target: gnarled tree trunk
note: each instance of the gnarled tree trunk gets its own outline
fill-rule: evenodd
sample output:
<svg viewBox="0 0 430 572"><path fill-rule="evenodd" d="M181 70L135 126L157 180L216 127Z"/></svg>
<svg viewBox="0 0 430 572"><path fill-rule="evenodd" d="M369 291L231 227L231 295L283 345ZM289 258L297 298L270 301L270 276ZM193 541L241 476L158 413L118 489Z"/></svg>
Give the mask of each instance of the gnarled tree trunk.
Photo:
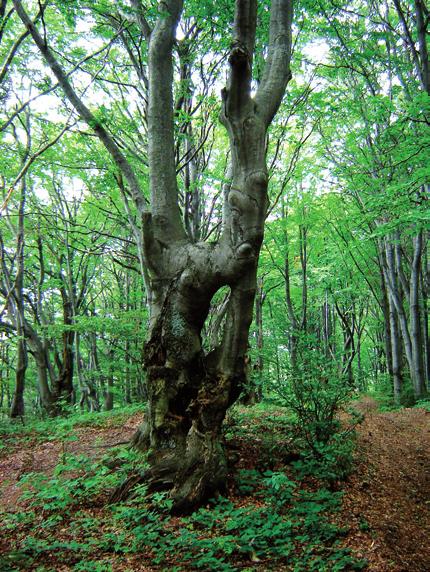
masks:
<svg viewBox="0 0 430 572"><path fill-rule="evenodd" d="M229 59L230 75L227 88L223 90L223 108L221 119L229 134L232 171L231 183L226 185L223 234L217 243L192 242L187 236L181 217L176 176L173 111L173 49L176 28L182 13L183 0L165 0L159 3L159 17L152 31L140 6L137 22L149 44L148 158L150 181L151 207L148 212L136 173L107 129L78 96L46 39L42 37L18 0L13 0L14 6L69 100L82 118L89 124L106 148L125 181L142 219L143 240L138 235L136 225L132 225L142 259L151 315L149 336L145 351L149 405L145 424L135 441L150 450L148 478L151 487L170 491L175 510L183 510L199 503L225 484L226 463L220 440L221 425L228 407L238 398L245 375L245 359L255 293L257 263L262 240L267 204L266 138L268 128L282 100L290 75L292 0L272 0L268 49L264 71L255 96L251 96L252 67L257 16L257 0L236 0L234 35ZM231 288L225 328L220 345L208 354L202 351L201 332L214 294L224 285Z"/></svg>
<svg viewBox="0 0 430 572"><path fill-rule="evenodd" d="M187 510L226 485L227 464L221 441L221 426L227 409L239 396L246 377L246 355L256 287L257 262L262 241L267 205L266 135L268 127L280 103L290 75L289 69L291 14L291 2L279 0L272 1L272 11L269 54L264 77L255 98L251 98L251 75L256 23L256 2L239 0L236 5L233 46L229 57L230 77L227 88L223 90L223 108L221 119L229 134L232 166L232 179L225 192L224 231L217 244L192 243L187 239L180 220L173 156L172 85L172 47L175 25L179 18L181 2L167 2L169 16L159 20L151 36L150 57L149 131L150 135L149 159L151 176L152 215L144 216L146 257L151 277L151 329L145 352L149 404L146 422L137 439L140 446L149 449L149 484L152 489L169 490L176 510ZM213 295L223 286L230 286L231 292L221 344L208 354L203 353L201 335Z"/></svg>

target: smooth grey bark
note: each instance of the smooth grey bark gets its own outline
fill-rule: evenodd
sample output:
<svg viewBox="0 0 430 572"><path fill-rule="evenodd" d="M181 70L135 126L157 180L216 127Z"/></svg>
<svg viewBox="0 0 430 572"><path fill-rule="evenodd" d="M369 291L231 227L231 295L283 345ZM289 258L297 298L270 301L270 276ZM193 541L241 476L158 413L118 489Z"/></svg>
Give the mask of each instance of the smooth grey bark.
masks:
<svg viewBox="0 0 430 572"><path fill-rule="evenodd" d="M264 357L263 353L264 347L263 313L263 306L267 295L264 289L263 279L259 279L257 283L257 293L255 303L255 321L257 328L257 349L258 353L257 362L255 370L257 374L257 388L254 390L256 395L255 401L261 400L262 394L263 375L264 365Z"/></svg>
<svg viewBox="0 0 430 572"><path fill-rule="evenodd" d="M389 312L390 340L392 377L393 381L393 388L394 400L396 404L400 404L401 394L403 382L402 375L402 354L400 337L396 312L393 301L389 297Z"/></svg>
<svg viewBox="0 0 430 572"><path fill-rule="evenodd" d="M263 307L266 296L264 289L264 282L262 277L257 278L257 286L255 298L255 322L256 330L255 334L256 338L257 358L255 363L248 362L246 387L241 396L241 402L247 405L252 405L260 401L262 397L262 389L264 362L263 350L264 346L263 319Z"/></svg>
<svg viewBox="0 0 430 572"><path fill-rule="evenodd" d="M424 250L421 281L422 287L422 300L423 330L423 338L425 357L425 374L427 381L427 391L430 391L430 343L429 320L429 304L430 282L430 268L428 256L428 236L427 238L427 245Z"/></svg>
<svg viewBox="0 0 430 572"><path fill-rule="evenodd" d="M389 293L390 301L396 311L401 333L406 357L416 398L420 398L425 394L426 388L424 372L424 347L422 337L420 295L421 297L420 278L420 273L423 248L423 231L421 230L413 239L413 255L409 279L405 276L402 266L402 257L399 245L400 237L386 237L385 242L385 262L384 273ZM408 314L405 306L405 302L409 303Z"/></svg>
<svg viewBox="0 0 430 572"><path fill-rule="evenodd" d="M27 346L25 338L24 325L25 320L24 315L25 310L24 303L24 258L25 240L24 227L25 215L26 193L26 183L24 177L21 182L21 190L18 214L18 224L16 240L17 268L13 294L15 299L15 304L18 342L17 347L17 361L15 381L15 386L10 413L10 417L24 417L24 400L25 378L28 363Z"/></svg>
<svg viewBox="0 0 430 572"><path fill-rule="evenodd" d="M322 335L324 348L324 352L325 356L329 359L334 357L334 351L332 345L332 339L333 329L332 318L331 305L329 301L328 295L328 291L326 289L325 294L325 300L322 306Z"/></svg>
<svg viewBox="0 0 430 572"><path fill-rule="evenodd" d="M383 326L384 330L383 335L386 366L386 370L393 382L394 393L396 393L395 385L399 387L399 380L395 381L394 377L393 354L394 352L399 353L398 349L394 351L392 344L392 337L393 333L390 315L394 308L390 301L385 279L384 274L382 258L383 254L380 250L378 243L376 244L378 255L378 264L380 275L380 284L381 292L380 305L383 316ZM400 340L396 320L396 328L395 339ZM399 370L397 375L401 377L401 370Z"/></svg>
<svg viewBox="0 0 430 572"><path fill-rule="evenodd" d="M423 232L421 229L417 235L413 237L413 257L411 269L409 288L409 301L410 323L412 354L412 377L414 388L414 393L417 398L422 397L426 391L426 385L424 371L424 346L422 336L420 295L421 297L420 278L421 261L423 250Z"/></svg>
<svg viewBox="0 0 430 572"><path fill-rule="evenodd" d="M345 308L335 301L335 307L341 323L343 339L342 368L342 375L346 376L349 386L354 387L353 363L356 353L356 349L354 335L356 333L355 314L353 304L346 308Z"/></svg>
<svg viewBox="0 0 430 572"><path fill-rule="evenodd" d="M289 238L287 228L285 223L284 234L284 245L285 249L284 254L284 269L285 291L285 297L288 317L290 322L290 331L288 343L291 367L294 371L297 366L297 355L300 330L300 324L293 305L291 294L291 283L289 251ZM287 209L283 207L283 217L286 224L287 214Z"/></svg>
<svg viewBox="0 0 430 572"><path fill-rule="evenodd" d="M412 351L411 342L406 312L404 306L395 265L393 239L389 237L385 239L385 250L386 268L384 269L389 293L393 304L397 312L405 350L406 357L412 374Z"/></svg>
<svg viewBox="0 0 430 572"><path fill-rule="evenodd" d="M308 307L308 295L307 272L307 237L308 229L304 223L299 226L299 234L298 238L299 246L299 254L301 270L301 278L302 300L300 312L294 308L291 295L291 282L289 242L288 232L286 226L284 230L284 266L285 296L288 318L290 322L289 348L291 368L295 370L297 366L298 351L300 336L307 333ZM283 209L283 217L286 221L288 215L285 206ZM305 217L305 209L303 209L303 216Z"/></svg>
<svg viewBox="0 0 430 572"><path fill-rule="evenodd" d="M230 73L227 87L223 90L221 120L229 135L232 170L231 184L226 185L223 231L217 243L191 242L187 236L178 204L178 187L176 177L172 86L173 82L173 48L176 27L182 12L182 0L168 0L159 3L159 17L151 31L138 5L134 2L140 24L149 42L148 154L151 210L147 210L136 174L113 138L77 95L53 53L25 12L19 0L13 0L17 11L71 103L103 143L125 180L142 219L143 237L137 241L145 267L150 315L150 327L144 354L149 404L144 426L136 438L138 445L149 449L149 469L145 477L151 489L169 490L175 510L185 510L200 503L225 485L227 466L221 443L221 426L227 409L239 396L245 379L249 329L255 296L257 263L262 240L268 203L267 198L268 176L266 162L267 130L280 104L290 77L292 2L288 0L272 0L268 51L263 77L255 96L251 96L252 65L255 40L257 0L237 0L232 47L229 56ZM224 285L231 288L222 340L208 355L203 351L201 335L213 295ZM131 478L112 498L119 498L135 480Z"/></svg>
<svg viewBox="0 0 430 572"><path fill-rule="evenodd" d="M229 134L232 165L232 180L226 191L223 232L219 241L212 245L188 240L182 226L177 201L177 187L171 151L173 127L171 90L172 56L171 51L175 27L181 8L181 2L167 2L169 15L159 20L151 34L149 68L149 131L152 137L149 154L152 214L145 217L145 244L153 294L152 325L145 351L149 399L147 420L137 439L141 447L148 447L150 468L147 475L151 489L169 489L176 510L187 510L224 486L227 467L220 439L221 426L226 410L238 397L246 378L248 335L255 295L257 261L262 240L267 204L266 136L268 127L289 79L289 63L291 12L289 2L272 2L272 43L267 64L273 71L266 75L255 98L251 98L251 75L256 23L256 1L237 1L234 36L229 58L230 78L224 93L221 120ZM208 355L202 351L201 333L214 293L224 285L231 288L222 340Z"/></svg>

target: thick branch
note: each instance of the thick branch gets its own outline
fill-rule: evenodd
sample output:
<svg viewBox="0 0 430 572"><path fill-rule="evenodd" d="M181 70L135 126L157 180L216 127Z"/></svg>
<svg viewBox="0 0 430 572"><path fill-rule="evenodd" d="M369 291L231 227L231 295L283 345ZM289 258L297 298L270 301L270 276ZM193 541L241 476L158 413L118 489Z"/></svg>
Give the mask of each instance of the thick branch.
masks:
<svg viewBox="0 0 430 572"><path fill-rule="evenodd" d="M139 27L142 34L147 41L149 41L152 32L148 22L145 17L142 9L142 5L140 0L129 0L135 12L136 21Z"/></svg>
<svg viewBox="0 0 430 572"><path fill-rule="evenodd" d="M183 4L182 0L171 0L159 3L159 10L160 14L152 33L149 48L149 89L148 128L149 138L148 153L150 177L151 205L152 209L155 237L166 243L185 238L185 232L182 225L178 201L178 194L175 165L174 146L173 97L172 91L173 81L173 61L172 52L176 29L181 13Z"/></svg>
<svg viewBox="0 0 430 572"><path fill-rule="evenodd" d="M430 68L429 53L427 44L428 26L428 18L425 18L425 12L426 8L423 0L415 0L416 23L421 64L419 71L422 86L426 93L430 95Z"/></svg>
<svg viewBox="0 0 430 572"><path fill-rule="evenodd" d="M117 166L123 174L129 185L131 193L137 208L140 212L144 212L145 208L145 201L141 189L134 172L127 160L118 147L111 135L82 101L68 79L67 75L64 71L25 11L20 0L13 0L14 6L19 16L57 79L67 98L79 114L81 118L90 125L111 156Z"/></svg>
<svg viewBox="0 0 430 572"><path fill-rule="evenodd" d="M3 82L8 71L11 63L20 46L25 39L29 35L29 31L25 31L20 35L12 46L7 56L6 57L2 67L0 71L0 84Z"/></svg>
<svg viewBox="0 0 430 572"><path fill-rule="evenodd" d="M227 90L223 90L224 108L224 113L225 117L238 116L240 112L245 110L247 104L250 100L252 73L252 66L255 43L257 8L257 4L256 0L237 0L236 6L233 41L229 56L230 72L228 86Z"/></svg>
<svg viewBox="0 0 430 572"><path fill-rule="evenodd" d="M400 21L405 35L404 37L407 44L411 52L412 58L418 75L421 81L422 79L421 68L417 49L416 49L414 40L412 37L411 30L409 29L407 21L401 5L400 0L394 0L394 4Z"/></svg>
<svg viewBox="0 0 430 572"><path fill-rule="evenodd" d="M286 86L291 77L290 65L292 41L291 30L293 11L292 0L272 0L269 39L268 55L261 84L255 98L259 112L268 126L278 109L283 97Z"/></svg>

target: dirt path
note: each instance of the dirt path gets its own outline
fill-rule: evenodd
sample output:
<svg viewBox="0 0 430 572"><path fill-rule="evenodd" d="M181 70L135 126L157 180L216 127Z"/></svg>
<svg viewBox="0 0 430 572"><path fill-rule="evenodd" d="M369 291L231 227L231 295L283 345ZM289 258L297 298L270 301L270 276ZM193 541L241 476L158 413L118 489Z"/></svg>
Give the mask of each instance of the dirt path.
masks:
<svg viewBox="0 0 430 572"><path fill-rule="evenodd" d="M378 413L375 402L364 398L357 407L365 414L365 420L359 429L358 450L361 460L356 471L345 488L344 510L342 516L346 525L351 526L351 531L346 542L370 562L369 570L380 572L430 572L430 412L422 409L404 409L396 412Z"/></svg>

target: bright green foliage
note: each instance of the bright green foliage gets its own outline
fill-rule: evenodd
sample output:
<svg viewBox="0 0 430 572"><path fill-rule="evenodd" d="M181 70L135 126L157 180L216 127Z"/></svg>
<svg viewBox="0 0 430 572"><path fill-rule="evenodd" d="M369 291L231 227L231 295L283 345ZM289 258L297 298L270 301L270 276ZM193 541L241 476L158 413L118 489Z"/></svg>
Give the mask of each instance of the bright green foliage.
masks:
<svg viewBox="0 0 430 572"><path fill-rule="evenodd" d="M3 324L12 324L7 307L10 286L16 279L16 230L20 187L16 184L0 217L0 235L4 245L0 275L0 454L5 454L23 439L61 442L63 452L52 475L28 474L22 480L30 506L27 512L4 515L4 529L19 534L14 552L0 558L0 568L26 570L53 550L63 555L74 571L115 571L108 556L151 554L154 563L169 570L234 570L235 559L250 569L286 566L292 571L355 570L363 566L336 544L341 533L331 521L341 499L324 487L336 485L353 470L354 429L360 415L342 410L360 391L372 392L385 410L395 406L385 336L389 318L382 310L387 297L387 280L384 276L384 244L397 246L397 275L408 325L412 311L407 291L414 256L413 239L422 229L424 240L419 276L421 347L428 375L429 283L429 199L430 98L421 84L416 64L419 45L414 10L419 3L406 0L384 2L305 0L295 3L293 77L268 139L269 211L259 268L262 321L252 325L248 368L249 384L264 400L250 409L237 405L227 416L224 435L234 454L236 445L246 443L259 454L258 466L237 471L233 488L244 505L221 497L173 527L168 500L158 495L149 504L144 487L135 490L133 499L93 515L86 505L106 503L107 492L138 467L141 459L127 449L113 451L121 467L110 470L110 463L67 454L67 445L77 442L76 428L122 423L144 403L146 397L142 355L148 320L144 275L135 237L143 230L130 197L108 155L88 126L72 115L62 93L28 37L19 44L0 81L0 204L5 200L27 157L36 156L26 172L24 317L46 349L50 377L59 377L64 349L73 349L74 403L59 403L63 417L53 422L41 408L34 347L29 355L25 393L26 425L6 420L14 388L18 336ZM146 83L148 49L129 0L60 0L49 2L39 29L45 29L56 56L96 118L111 134L133 167L146 199L148 195ZM199 148L193 166L203 219L200 239L216 240L221 230L223 186L228 182L227 137L218 120L234 3L228 0L186 1L175 50L174 101L190 96L193 106L177 106L175 128L179 191L183 208L186 190L183 153L192 131ZM228 287L215 295L204 333L204 351L215 349L223 328L222 307L228 296ZM268 1L259 1L254 81L259 82L267 44ZM0 26L0 68L24 29L13 10ZM401 339L402 385L399 402L410 407L416 401ZM149 25L158 17L157 1L142 2ZM55 530L76 526L76 538L57 540ZM78 416L79 401L88 389L95 389L96 399L80 404L88 412ZM34 17L38 2L23 2ZM321 483L318 491L305 488L315 478ZM55 140L65 127L64 135L36 157L44 145ZM113 403L114 413L93 412ZM420 399L416 405L430 410L428 399ZM403 23L396 3L407 17Z"/></svg>

